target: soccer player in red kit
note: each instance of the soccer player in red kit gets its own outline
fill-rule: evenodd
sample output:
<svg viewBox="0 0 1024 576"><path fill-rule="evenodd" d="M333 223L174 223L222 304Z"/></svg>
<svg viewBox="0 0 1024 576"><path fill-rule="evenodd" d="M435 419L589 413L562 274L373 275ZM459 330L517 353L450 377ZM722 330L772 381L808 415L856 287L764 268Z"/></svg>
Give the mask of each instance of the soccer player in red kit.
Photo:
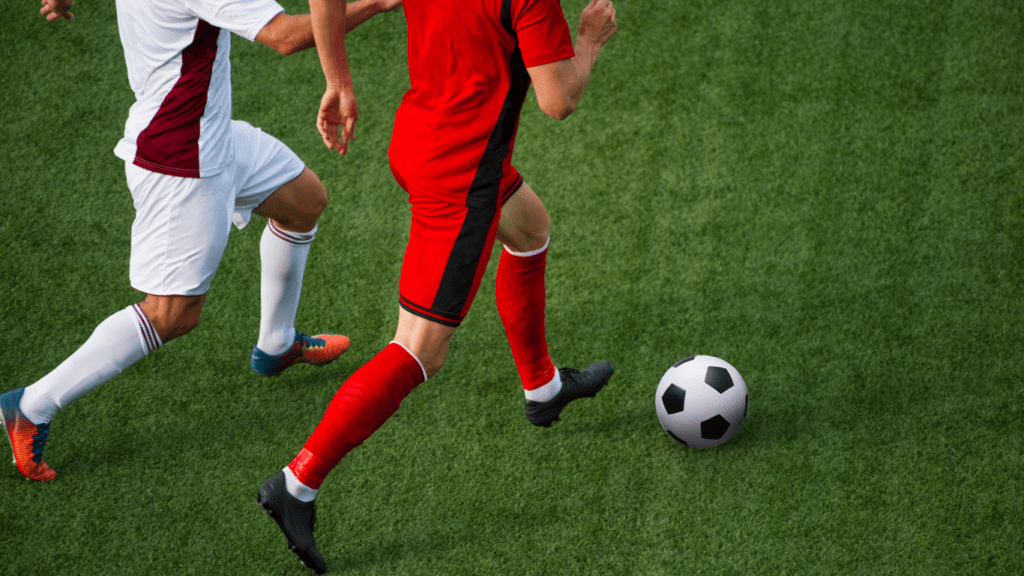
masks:
<svg viewBox="0 0 1024 576"><path fill-rule="evenodd" d="M344 455L364 441L388 419L411 390L441 369L452 336L471 306L496 239L504 245L496 277L496 303L526 395L526 417L535 425L549 427L570 401L595 395L612 376L613 364L602 360L581 371L555 368L548 353L544 325L544 280L550 221L542 202L510 163L521 108L532 80L541 110L558 120L567 117L580 101L600 49L616 30L615 11L610 0L593 0L581 13L575 45L558 0L403 0L408 27L408 52L411 86L398 109L389 154L393 175L409 196L413 218L401 274L398 330L393 341L347 380L332 400L321 422L293 461L259 488L258 501L277 522L293 550L305 564L321 574L327 567L313 539L314 497L323 480Z"/></svg>

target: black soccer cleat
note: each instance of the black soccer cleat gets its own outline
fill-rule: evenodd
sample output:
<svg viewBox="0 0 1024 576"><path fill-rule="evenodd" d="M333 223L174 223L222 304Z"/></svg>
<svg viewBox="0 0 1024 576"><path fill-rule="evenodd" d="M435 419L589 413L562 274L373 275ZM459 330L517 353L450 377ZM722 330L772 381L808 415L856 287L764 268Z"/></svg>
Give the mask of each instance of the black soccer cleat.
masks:
<svg viewBox="0 0 1024 576"><path fill-rule="evenodd" d="M326 562L317 548L313 534L316 514L314 502L302 502L287 492L284 473L282 471L264 482L258 492L257 501L262 507L264 512L275 520L287 539L290 548L304 565L310 568L317 574L324 574L327 570Z"/></svg>
<svg viewBox="0 0 1024 576"><path fill-rule="evenodd" d="M561 391L553 398L545 402L526 400L525 405L526 416L535 426L550 427L553 422L558 420L561 412L568 404L576 399L594 397L608 382L614 371L614 367L610 361L599 361L580 371L569 368L559 369L562 382Z"/></svg>

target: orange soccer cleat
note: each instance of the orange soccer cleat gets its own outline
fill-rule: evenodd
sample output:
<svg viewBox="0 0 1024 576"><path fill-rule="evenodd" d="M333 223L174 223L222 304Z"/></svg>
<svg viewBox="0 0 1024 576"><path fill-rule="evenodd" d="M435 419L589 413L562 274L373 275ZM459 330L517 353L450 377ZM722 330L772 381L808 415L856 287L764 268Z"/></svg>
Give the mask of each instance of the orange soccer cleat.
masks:
<svg viewBox="0 0 1024 576"><path fill-rule="evenodd" d="M251 359L252 370L256 373L266 377L276 376L289 367L298 363L307 363L317 365L324 365L331 362L347 350L350 344L349 337L342 335L317 335L312 337L306 336L296 331L295 342L289 350L277 356L268 355L257 347L253 348Z"/></svg>
<svg viewBox="0 0 1024 576"><path fill-rule="evenodd" d="M53 480L57 475L48 465L41 460L43 451L49 431L49 423L37 425L28 420L20 410L20 401L25 389L21 388L0 395L0 413L5 430L13 450L14 462L22 474L27 478L41 482Z"/></svg>

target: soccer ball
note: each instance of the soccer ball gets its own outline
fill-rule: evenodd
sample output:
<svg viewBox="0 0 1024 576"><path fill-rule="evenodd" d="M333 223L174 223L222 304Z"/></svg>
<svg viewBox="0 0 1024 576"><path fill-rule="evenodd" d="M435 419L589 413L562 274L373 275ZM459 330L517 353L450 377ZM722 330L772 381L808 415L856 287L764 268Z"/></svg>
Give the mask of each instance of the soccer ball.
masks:
<svg viewBox="0 0 1024 576"><path fill-rule="evenodd" d="M657 414L662 426L674 439L687 446L698 448L708 448L724 444L736 434L745 422L748 406L748 392L743 378L735 368L724 360L715 357L698 355L681 360L668 369L657 388L655 401Z"/></svg>

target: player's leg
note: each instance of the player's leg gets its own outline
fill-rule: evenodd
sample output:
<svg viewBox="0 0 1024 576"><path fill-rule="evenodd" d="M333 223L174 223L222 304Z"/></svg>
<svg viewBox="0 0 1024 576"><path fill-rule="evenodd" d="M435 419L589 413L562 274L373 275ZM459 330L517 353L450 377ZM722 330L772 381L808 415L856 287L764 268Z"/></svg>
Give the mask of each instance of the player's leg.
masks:
<svg viewBox="0 0 1024 576"><path fill-rule="evenodd" d="M243 122L234 124L237 168L241 189L236 200L235 223L242 228L248 223L251 212L269 218L260 242L261 264L261 317L259 339L253 349L251 363L254 372L266 376L274 376L295 363L328 364L348 348L349 340L346 336L322 334L311 337L298 333L294 327L310 246L316 234L318 220L327 204L327 191L319 179L294 153L278 140Z"/></svg>
<svg viewBox="0 0 1024 576"><path fill-rule="evenodd" d="M536 425L548 427L558 418L565 406L575 399L594 396L607 382L614 370L609 362L596 363L581 372L567 368L557 371L548 353L545 324L545 280L547 248L549 243L550 219L539 197L525 183L504 203L496 237L504 245L496 276L496 300L498 309L525 392L527 418Z"/></svg>
<svg viewBox="0 0 1024 576"><path fill-rule="evenodd" d="M546 260L550 229L550 219L540 199L525 182L508 200L503 207L496 238L503 245L496 276L496 302L527 398L531 400L546 401L558 394L561 384L557 372L548 352L545 330L545 282Z"/></svg>
<svg viewBox="0 0 1024 576"><path fill-rule="evenodd" d="M316 547L310 522L314 497L324 479L343 457L380 428L412 390L441 368L452 336L471 304L485 269L495 237L499 212L497 206L467 206L422 199L413 202L413 218L400 281L400 315L395 340L348 378L333 398L322 419L295 459L260 488L258 498L266 513L274 517L301 561L319 571L327 568Z"/></svg>
<svg viewBox="0 0 1024 576"><path fill-rule="evenodd" d="M223 198L218 198L218 179L178 178L150 172L129 164L126 168L126 177L136 206L136 217L132 227L132 254L130 264L130 277L133 287L147 294L171 294L175 296L147 296L146 300L118 312L101 322L83 345L54 370L30 386L0 396L0 410L19 470L28 477L39 480L50 480L56 475L41 459L51 420L59 410L109 380L166 342L191 330L197 323L204 299L226 245L231 215Z"/></svg>
<svg viewBox="0 0 1024 576"><path fill-rule="evenodd" d="M55 369L30 386L10 391L0 396L0 411L19 471L28 478L40 481L52 480L57 475L42 459L42 453L48 436L50 423L58 411L90 391L113 378L129 366L140 360L172 337L170 333L161 337L139 303L111 315L99 324L84 344Z"/></svg>

